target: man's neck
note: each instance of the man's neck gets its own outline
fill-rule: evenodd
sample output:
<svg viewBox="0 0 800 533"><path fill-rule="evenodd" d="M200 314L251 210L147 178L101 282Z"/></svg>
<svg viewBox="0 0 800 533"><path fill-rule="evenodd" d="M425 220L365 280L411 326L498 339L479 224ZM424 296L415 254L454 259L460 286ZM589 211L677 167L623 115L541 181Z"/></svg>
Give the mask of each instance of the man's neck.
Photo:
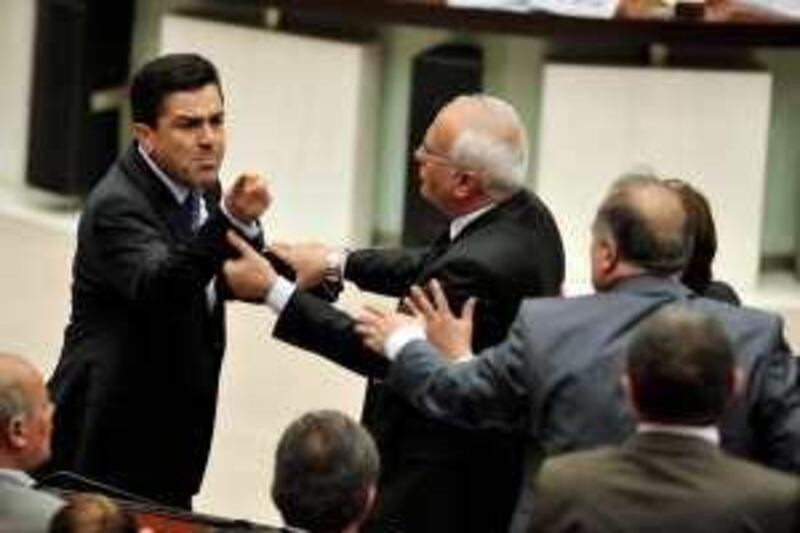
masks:
<svg viewBox="0 0 800 533"><path fill-rule="evenodd" d="M0 455L0 469L9 470L25 471L24 466L18 458L13 456L5 455Z"/></svg>

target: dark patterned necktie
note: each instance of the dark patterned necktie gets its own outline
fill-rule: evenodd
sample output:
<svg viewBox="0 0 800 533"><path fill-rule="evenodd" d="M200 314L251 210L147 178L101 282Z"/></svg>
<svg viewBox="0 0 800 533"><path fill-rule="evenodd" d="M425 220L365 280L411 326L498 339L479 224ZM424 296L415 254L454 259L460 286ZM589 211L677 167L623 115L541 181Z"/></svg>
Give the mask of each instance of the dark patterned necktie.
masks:
<svg viewBox="0 0 800 533"><path fill-rule="evenodd" d="M199 193L194 192L190 192L181 205L179 209L179 223L183 234L187 237L193 236L199 224L200 210L200 198Z"/></svg>

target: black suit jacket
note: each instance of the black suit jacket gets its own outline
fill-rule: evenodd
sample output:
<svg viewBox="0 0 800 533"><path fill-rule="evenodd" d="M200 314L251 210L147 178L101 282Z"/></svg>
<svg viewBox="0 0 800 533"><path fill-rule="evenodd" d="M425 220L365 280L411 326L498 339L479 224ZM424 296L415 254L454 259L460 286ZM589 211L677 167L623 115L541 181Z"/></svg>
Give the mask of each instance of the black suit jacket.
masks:
<svg viewBox="0 0 800 533"><path fill-rule="evenodd" d="M486 533L506 530L519 488L523 448L521 439L504 432L466 430L443 424L421 414L375 379L370 380L364 410L364 422L377 441L382 461L382 472L374 518L368 529L375 531ZM427 249L361 250L348 255L345 277L367 291L403 297L412 284L423 284L433 278L440 279L452 307L459 310L469 296L477 296L474 343L477 350L497 342L504 336L524 296L558 295L564 274L564 259L560 235L548 208L535 196L523 190L470 223L452 243L442 239ZM315 352L373 379L384 377L388 363L367 351L353 330L353 319L298 290L283 311L275 327L274 336Z"/></svg>
<svg viewBox="0 0 800 533"><path fill-rule="evenodd" d="M53 446L54 457L48 470L65 469L168 504L185 506L199 489L209 452L216 407L219 372L225 345L223 291L218 290L215 307L209 309L206 289L229 251L224 236L230 224L218 208L219 191L205 198L209 217L193 237L179 227L179 204L132 146L113 166L88 197L79 225L77 249L73 265L72 310L59 363L48 384L56 406Z"/></svg>
<svg viewBox="0 0 800 533"><path fill-rule="evenodd" d="M563 533L572 532L595 533L737 533L745 531L756 533L786 533L798 531L800 507L800 482L796 478L729 456L711 444L698 438L661 433L644 433L629 438L622 446L568 454L549 459L544 464L536 482L533 518L528 529L528 533Z"/></svg>
<svg viewBox="0 0 800 533"><path fill-rule="evenodd" d="M781 319L771 314L697 297L688 288L673 280L641 275L621 282L609 291L589 296L564 299L533 299L524 301L506 339L468 362L452 366L442 361L429 342L415 341L406 346L393 364L386 383L433 417L475 428L500 428L528 435L529 480L544 454L552 454L622 442L632 431L634 424L620 382L627 345L638 324L664 305L677 301L713 315L722 323L734 346L736 361L746 377L746 392L729 405L720 425L723 447L728 451L779 469L800 472L800 387L796 363L783 336ZM531 500L526 493L521 500L514 523L516 532L526 518Z"/></svg>

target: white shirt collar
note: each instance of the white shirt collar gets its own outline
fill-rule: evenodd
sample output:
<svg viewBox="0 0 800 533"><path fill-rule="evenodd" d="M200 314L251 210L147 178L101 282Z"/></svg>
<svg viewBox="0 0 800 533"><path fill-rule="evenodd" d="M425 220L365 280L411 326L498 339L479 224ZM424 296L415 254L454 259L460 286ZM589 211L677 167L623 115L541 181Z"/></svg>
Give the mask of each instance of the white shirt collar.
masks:
<svg viewBox="0 0 800 533"><path fill-rule="evenodd" d="M33 487L35 484L35 480L22 470L2 468L0 468L0 477L9 478L17 482L26 487Z"/></svg>
<svg viewBox="0 0 800 533"><path fill-rule="evenodd" d="M718 428L712 425L708 426L691 426L671 424L665 424L650 422L640 422L637 427L638 433L665 433L698 438L706 441L716 446L720 445L720 436Z"/></svg>
<svg viewBox="0 0 800 533"><path fill-rule="evenodd" d="M190 193L190 189L170 178L150 157L141 147L141 146L137 144L137 149L145 162L153 172L166 186L179 204L180 206L189 194Z"/></svg>
<svg viewBox="0 0 800 533"><path fill-rule="evenodd" d="M449 227L450 241L454 240L468 225L476 219L496 206L496 203L491 203L474 211L458 217L452 220Z"/></svg>

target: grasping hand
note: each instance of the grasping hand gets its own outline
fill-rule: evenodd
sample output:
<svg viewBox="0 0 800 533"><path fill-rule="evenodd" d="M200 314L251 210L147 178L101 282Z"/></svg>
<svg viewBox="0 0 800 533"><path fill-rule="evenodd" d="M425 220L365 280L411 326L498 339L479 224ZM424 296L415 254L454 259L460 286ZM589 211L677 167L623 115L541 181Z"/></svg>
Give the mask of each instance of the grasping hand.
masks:
<svg viewBox="0 0 800 533"><path fill-rule="evenodd" d="M390 311L367 305L356 319L355 331L361 336L364 343L367 347L379 354L383 354L386 340L393 332L402 327L410 325L422 325L421 320L416 317L394 311Z"/></svg>
<svg viewBox="0 0 800 533"><path fill-rule="evenodd" d="M224 198L225 207L230 215L244 223L249 223L255 221L264 213L271 203L272 199L265 180L258 173L242 173L226 192Z"/></svg>
<svg viewBox="0 0 800 533"><path fill-rule="evenodd" d="M238 258L226 260L223 266L223 273L228 286L235 297L242 300L254 302L263 302L266 295L277 279L277 275L272 266L266 259L257 252L243 239L234 232L229 230L226 235L228 242L241 254Z"/></svg>
<svg viewBox="0 0 800 533"><path fill-rule="evenodd" d="M454 316L438 280L434 279L428 283L428 288L433 298L433 302L419 286L412 286L410 298L404 299L404 304L424 320L426 337L442 354L447 360L454 360L471 353L471 342L473 326L473 319L476 300L472 297L467 300L462 308L460 317Z"/></svg>
<svg viewBox="0 0 800 533"><path fill-rule="evenodd" d="M280 243L274 243L268 248L277 256L291 266L296 275L295 281L299 287L305 289L316 286L324 281L328 265L327 258L332 249L322 243L300 243L296 244Z"/></svg>

